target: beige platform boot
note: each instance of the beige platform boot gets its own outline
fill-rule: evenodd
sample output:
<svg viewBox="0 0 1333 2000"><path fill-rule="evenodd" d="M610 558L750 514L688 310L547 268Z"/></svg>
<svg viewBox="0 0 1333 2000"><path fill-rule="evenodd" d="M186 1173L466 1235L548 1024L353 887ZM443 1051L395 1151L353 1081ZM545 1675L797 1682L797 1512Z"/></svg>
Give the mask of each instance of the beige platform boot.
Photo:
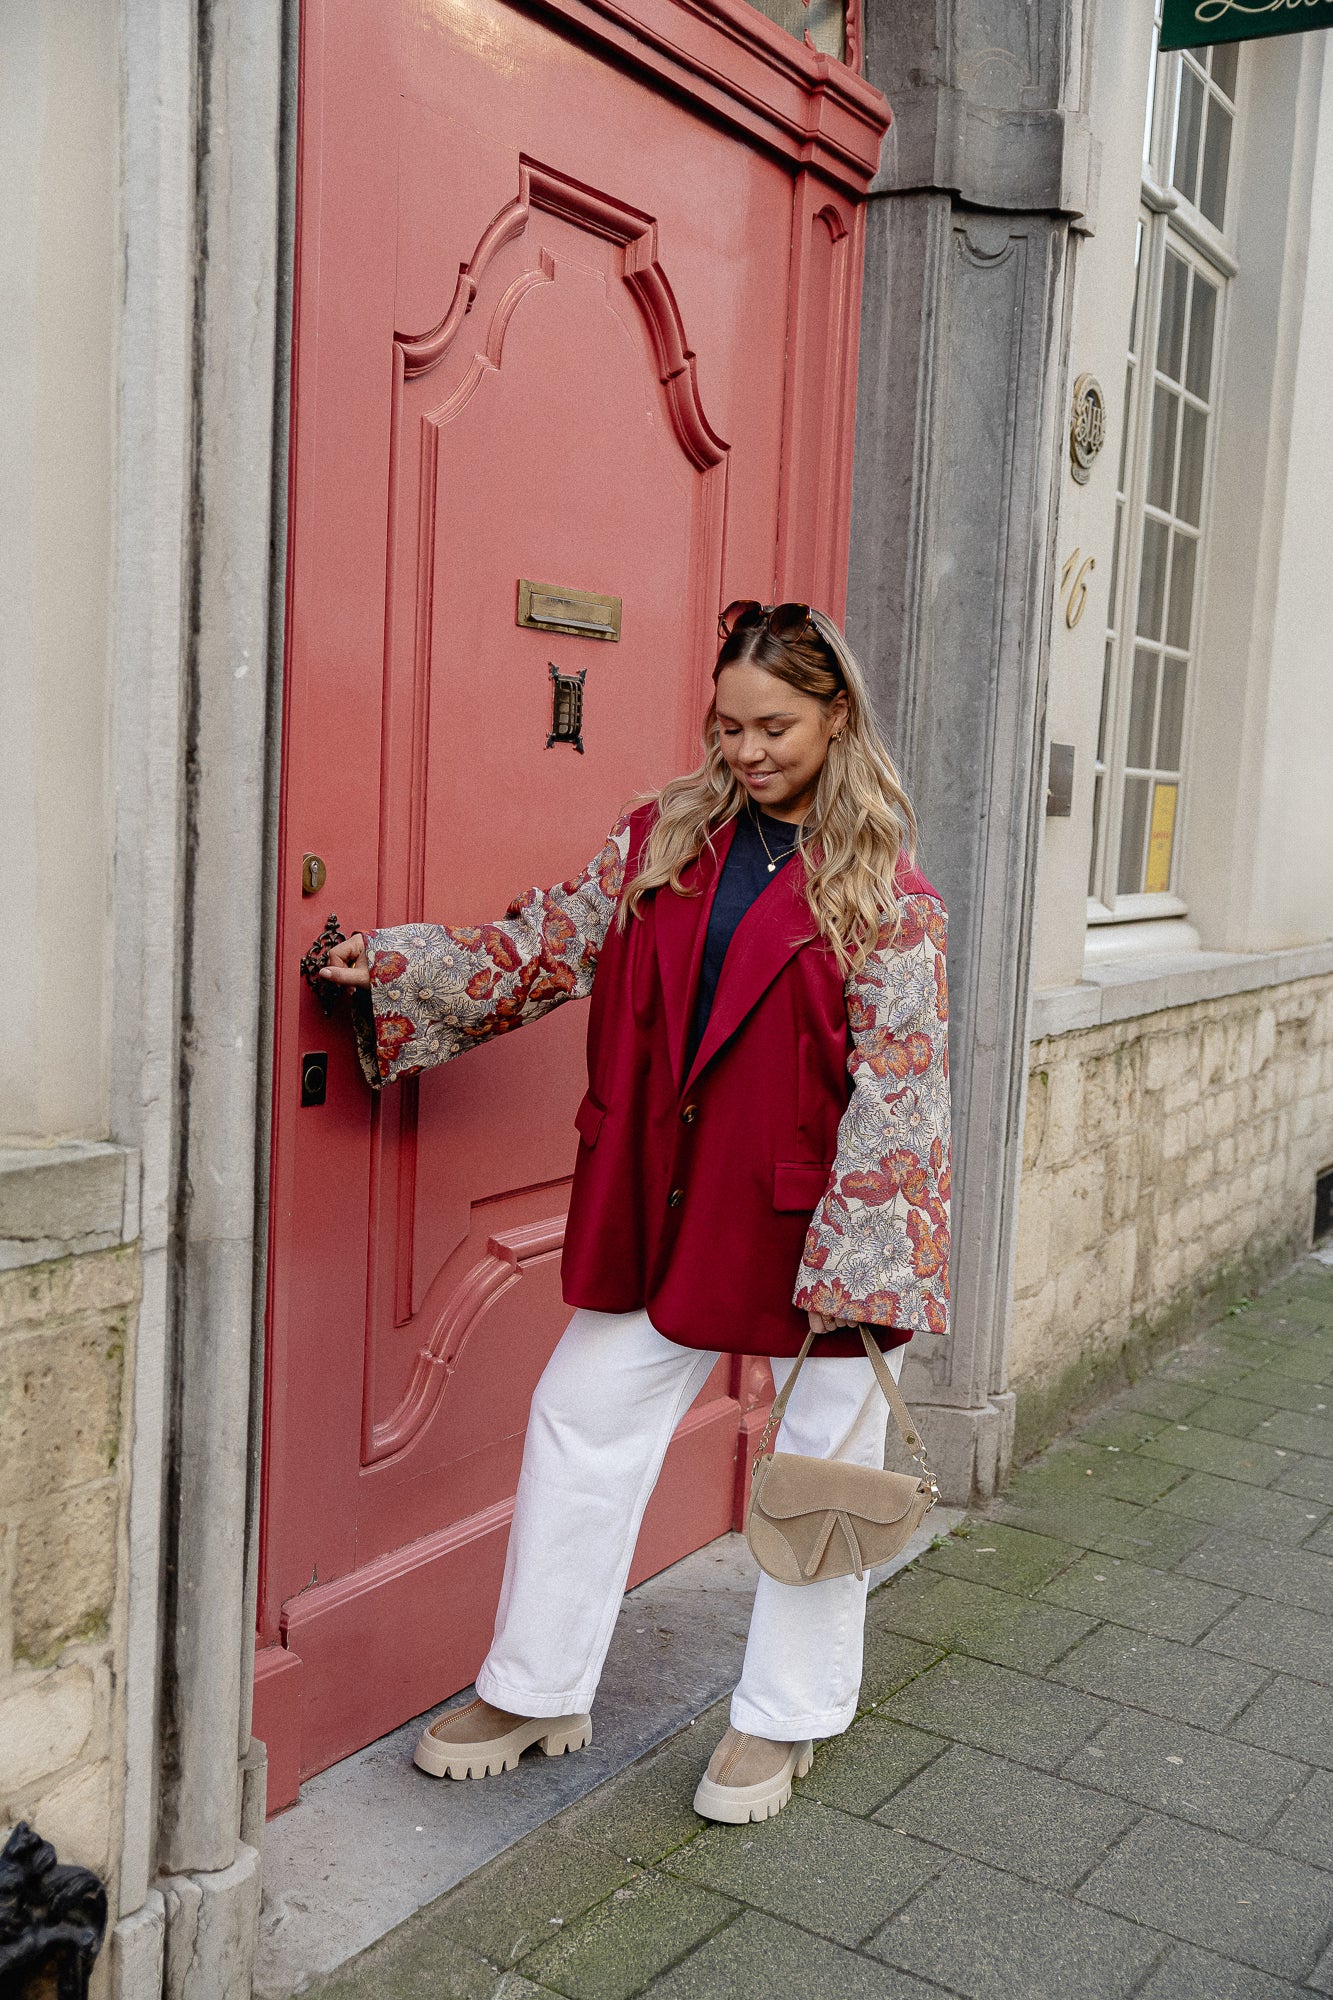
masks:
<svg viewBox="0 0 1333 2000"><path fill-rule="evenodd" d="M694 1810L702 1817L723 1823L740 1824L764 1820L778 1814L790 1800L793 1778L805 1776L813 1761L813 1743L809 1740L796 1743L775 1742L743 1733L729 1727L713 1754L694 1798Z"/></svg>
<svg viewBox="0 0 1333 2000"><path fill-rule="evenodd" d="M463 1779L496 1775L514 1768L525 1750L536 1745L549 1757L585 1748L592 1740L591 1716L587 1714L537 1718L514 1715L479 1699L450 1711L424 1730L414 1751L414 1764L430 1776Z"/></svg>

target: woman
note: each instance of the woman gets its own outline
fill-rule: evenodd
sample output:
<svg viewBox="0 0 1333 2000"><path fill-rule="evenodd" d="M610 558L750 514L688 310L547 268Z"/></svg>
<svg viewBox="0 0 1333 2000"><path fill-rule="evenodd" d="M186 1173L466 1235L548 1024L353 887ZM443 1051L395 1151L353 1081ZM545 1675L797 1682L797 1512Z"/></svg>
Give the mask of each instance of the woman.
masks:
<svg viewBox="0 0 1333 2000"><path fill-rule="evenodd" d="M909 859L916 821L869 710L860 671L833 621L807 606L738 603L724 613L702 766L621 817L600 854L571 882L521 896L498 925L407 925L349 938L322 976L361 989L355 1015L363 1066L376 1088L444 1060L589 992L588 1091L575 1118L580 1138L562 1265L563 1297L576 1311L534 1392L493 1645L477 1677L478 1700L444 1715L421 1735L415 1762L433 1776L482 1776L506 1769L532 1744L554 1755L591 1741L590 1709L644 1511L675 1427L723 1351L767 1354L780 1388L808 1332L822 1336L785 1416L777 1448L882 1466L887 1410L855 1326L870 1325L897 1375L912 1333L946 1330L949 1140L944 907ZM849 1576L792 1588L761 1574L730 1725L695 1795L699 1813L739 1824L779 1812L811 1760L813 1739L843 1732L858 1706L866 1583Z"/></svg>

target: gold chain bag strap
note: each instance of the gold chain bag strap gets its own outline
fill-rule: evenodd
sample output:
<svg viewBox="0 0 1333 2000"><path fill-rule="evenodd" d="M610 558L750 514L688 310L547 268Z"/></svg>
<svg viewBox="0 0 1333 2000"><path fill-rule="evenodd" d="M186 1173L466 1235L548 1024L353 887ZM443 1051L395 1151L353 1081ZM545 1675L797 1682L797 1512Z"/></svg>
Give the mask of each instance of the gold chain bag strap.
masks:
<svg viewBox="0 0 1333 2000"><path fill-rule="evenodd" d="M770 1449L815 1335L809 1334L782 1392L775 1398L754 1465L745 1533L760 1568L780 1582L801 1585L849 1574L862 1578L867 1570L893 1557L907 1542L940 1496L920 1436L876 1341L862 1325L858 1328L879 1384L907 1446L922 1470L917 1475Z"/></svg>

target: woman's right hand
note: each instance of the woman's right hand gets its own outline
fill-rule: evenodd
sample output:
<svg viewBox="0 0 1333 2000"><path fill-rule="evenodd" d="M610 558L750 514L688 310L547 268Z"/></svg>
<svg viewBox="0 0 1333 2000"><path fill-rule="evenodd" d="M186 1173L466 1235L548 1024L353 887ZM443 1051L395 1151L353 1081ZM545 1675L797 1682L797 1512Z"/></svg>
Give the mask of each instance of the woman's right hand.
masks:
<svg viewBox="0 0 1333 2000"><path fill-rule="evenodd" d="M364 936L358 932L331 948L328 963L320 970L319 977L339 986L368 989L370 982L370 968Z"/></svg>

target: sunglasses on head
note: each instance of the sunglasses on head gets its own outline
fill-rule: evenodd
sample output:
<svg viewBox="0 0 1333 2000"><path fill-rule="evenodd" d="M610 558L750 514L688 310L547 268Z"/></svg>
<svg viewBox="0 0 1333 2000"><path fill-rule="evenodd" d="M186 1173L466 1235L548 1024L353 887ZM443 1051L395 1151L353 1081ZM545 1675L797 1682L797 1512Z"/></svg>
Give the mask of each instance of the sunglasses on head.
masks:
<svg viewBox="0 0 1333 2000"><path fill-rule="evenodd" d="M764 626L779 642L792 642L802 637L807 629L815 629L809 604L791 602L767 606L755 600L735 600L721 613L718 623L719 638L727 639L740 629Z"/></svg>

